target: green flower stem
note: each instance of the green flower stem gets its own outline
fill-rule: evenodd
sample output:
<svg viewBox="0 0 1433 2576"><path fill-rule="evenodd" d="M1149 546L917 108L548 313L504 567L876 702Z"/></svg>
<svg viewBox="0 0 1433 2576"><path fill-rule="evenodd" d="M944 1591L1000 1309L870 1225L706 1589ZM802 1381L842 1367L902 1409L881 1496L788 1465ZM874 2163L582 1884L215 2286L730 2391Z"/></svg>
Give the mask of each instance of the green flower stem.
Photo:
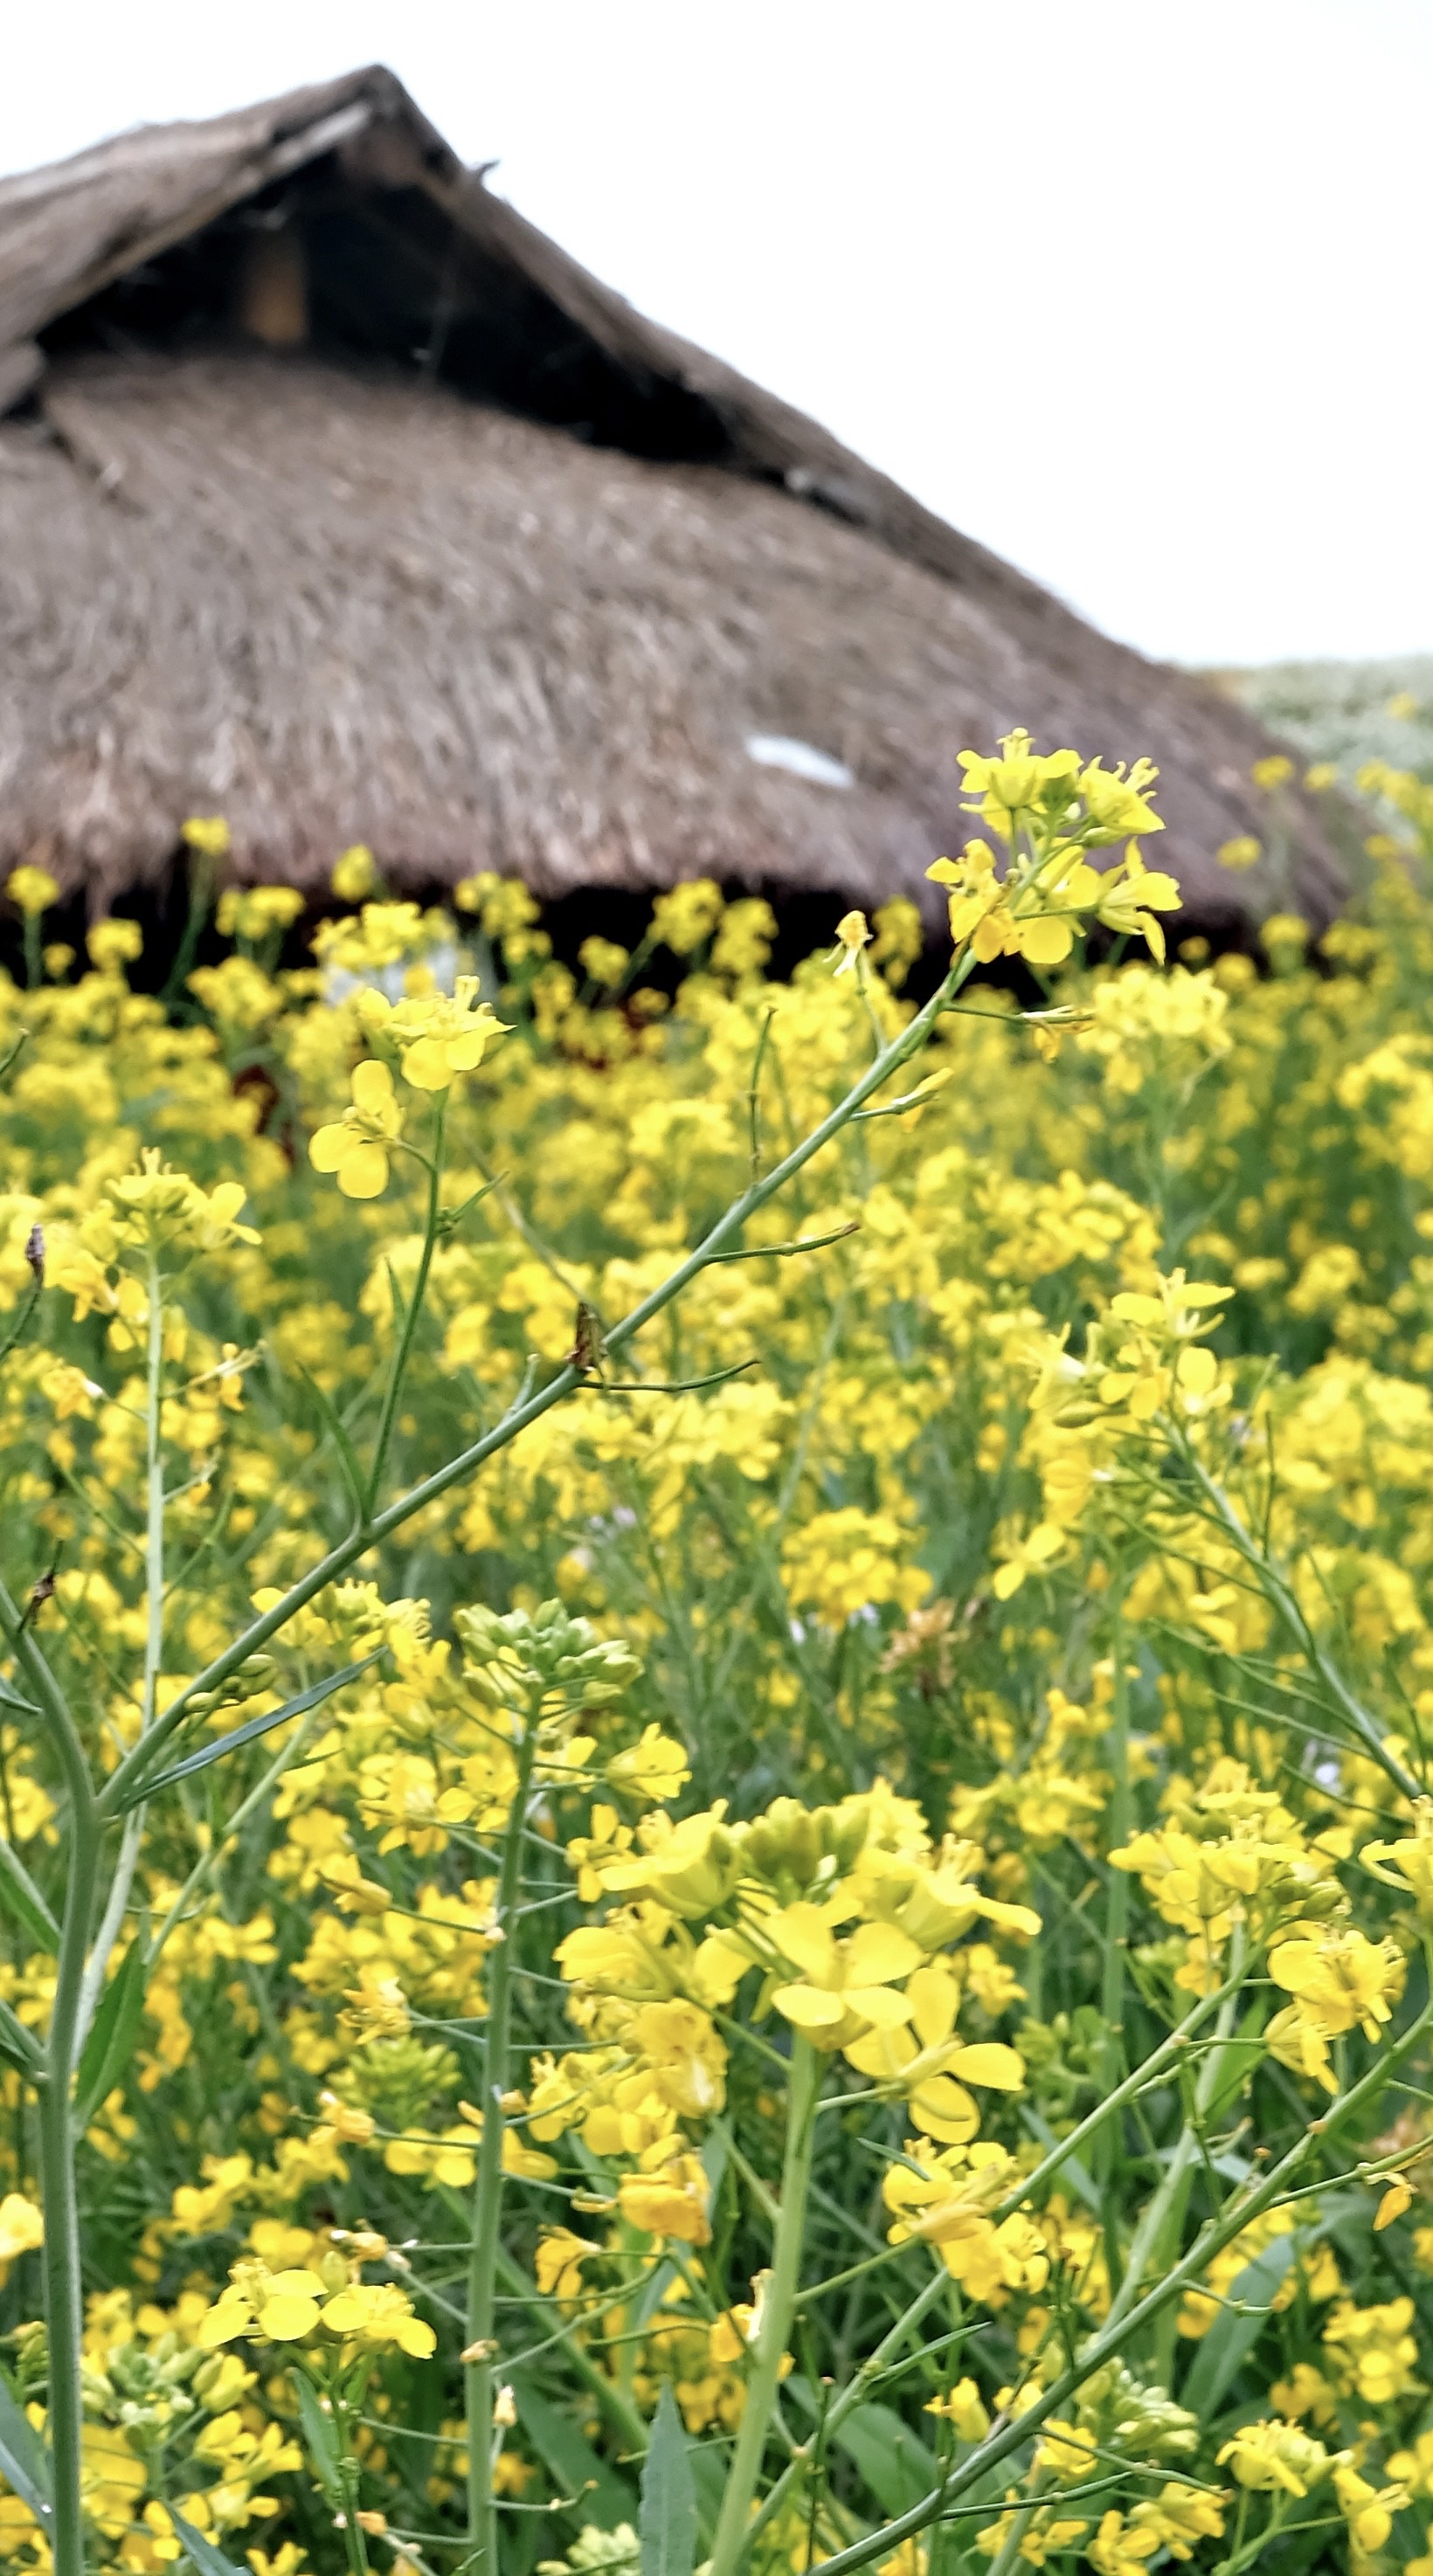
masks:
<svg viewBox="0 0 1433 2576"><path fill-rule="evenodd" d="M366 1516L372 1517L379 1493L397 1409L441 1226L441 1187L444 1159L444 1137L448 1092L444 1089L436 1098L432 1157L428 1163L429 1189L423 1246L411 1296L408 1301L390 1371L367 1489Z"/></svg>
<svg viewBox="0 0 1433 2576"><path fill-rule="evenodd" d="M44 2226L43 2262L49 2362L49 2434L53 2463L54 2523L52 2536L54 2576L84 2576L85 2556L81 2482L83 2297L72 2090L100 1834L92 1794L73 1806L70 1825L67 1892L53 2010L40 2089L40 2163Z"/></svg>
<svg viewBox="0 0 1433 2576"><path fill-rule="evenodd" d="M1200 2000L1167 2039L1080 2122L991 2214L996 2225L1019 2209L1127 2103L1160 2078L1176 2063L1203 2022L1238 1989L1232 1978L1217 1992ZM945 2293L950 2279L942 2263L834 2400L827 2419L828 2441L848 2415L867 2396L903 2342ZM753 2538L785 2500L797 2471L794 2467L784 2472L764 2501L752 2523L749 2538ZM829 2281L815 2286L822 2291L833 2286Z"/></svg>
<svg viewBox="0 0 1433 2576"><path fill-rule="evenodd" d="M120 1811L134 1778L185 1719L195 1694L214 1690L291 1621L298 1611L424 1508L474 1472L582 1384L582 1371L568 1362L537 1392L523 1395L494 1428L340 1542L201 1671L158 1720L145 1748L135 1748L117 1768L101 1797L101 1811L107 1818ZM631 1341L721 1253L730 1249L745 1224L847 1126L859 1108L925 1043L940 1016L974 971L975 955L967 948L926 1004L828 1114L778 1165L734 1200L698 1246L605 1337L609 1355Z"/></svg>
<svg viewBox="0 0 1433 2576"><path fill-rule="evenodd" d="M41 1293L41 1282L37 1278L31 1288L4 1340L0 1342L0 1361L4 1360L22 1339L36 1310Z"/></svg>
<svg viewBox="0 0 1433 2576"><path fill-rule="evenodd" d="M100 1846L99 1810L85 1752L67 1701L7 1587L0 1581L0 1626L43 1713L66 1782L70 1805L66 1889L52 2016L41 2065L33 2076L39 2095L40 2175L45 2232L42 2258L49 2361L49 2424L54 2495L53 2576L86 2576L81 2481L82 2402L81 2367L83 2297L71 2084L78 2055L79 2018Z"/></svg>
<svg viewBox="0 0 1433 2576"><path fill-rule="evenodd" d="M1110 1866L1107 1885L1101 2006L1104 2034L1102 2052L1102 2090L1108 2096L1124 2072L1123 2014L1130 1883L1126 1871ZM1120 1850L1128 1840L1130 1827L1129 1712L1123 1628L1117 1605L1113 1628L1114 1677L1111 1746L1112 1793L1108 1813L1108 1851ZM1107 2124L1101 2131L1095 2171L1103 2206L1102 2232L1111 2293L1118 2293L1122 2271L1114 2211L1113 2181L1120 2134Z"/></svg>
<svg viewBox="0 0 1433 2576"><path fill-rule="evenodd" d="M934 2306L943 2300L950 2286L950 2277L941 2262L928 2281L856 2371L852 2379L836 2395L825 2420L825 2437L828 2444L846 2415L867 2396L907 2339ZM785 2502L805 2463L798 2457L784 2470L753 2517L747 2532L748 2547Z"/></svg>
<svg viewBox="0 0 1433 2576"><path fill-rule="evenodd" d="M156 1252L151 1248L147 1264L146 1469L146 1534L145 1539L146 1631L141 1692L140 1743L147 1738L154 1721L163 1650L165 1591L165 1495L161 1428L163 1385L163 1282ZM97 2008L110 1956L120 1935L143 1843L147 1809L140 1803L126 1815L120 1849L100 1926L84 1973L77 2034L81 2047Z"/></svg>
<svg viewBox="0 0 1433 2576"><path fill-rule="evenodd" d="M990 2569L990 2576L1011 2576L1024 2551L1024 2543L1048 2485L1048 2478L1038 2470L1031 2477L1027 2498L1014 2512L1009 2530Z"/></svg>
<svg viewBox="0 0 1433 2576"><path fill-rule="evenodd" d="M349 2576L370 2576L370 2563L364 2529L357 2519L361 2489L361 2469L352 2447L349 2430L350 2415L354 2412L345 2394L334 2391L331 2413L338 2456L339 2481L343 2498L342 2529Z"/></svg>
<svg viewBox="0 0 1433 2576"><path fill-rule="evenodd" d="M31 1689L52 1738L68 1792L77 1813L96 1802L86 1754L67 1701L31 1629L5 1583L0 1578L0 1629Z"/></svg>
<svg viewBox="0 0 1433 2576"><path fill-rule="evenodd" d="M356 2520L354 2506L348 2505L343 2516L343 2534L347 2564L351 2576L370 2576L370 2563L368 2558L364 2531ZM354 2483L345 2477L345 2490Z"/></svg>
<svg viewBox="0 0 1433 2576"><path fill-rule="evenodd" d="M786 2133L779 2209L753 2359L737 2441L731 2461L707 2576L735 2576L751 2538L750 2516L776 2401L780 2371L797 2304L816 2110L824 2060L799 2032L792 2041Z"/></svg>
<svg viewBox="0 0 1433 2576"><path fill-rule="evenodd" d="M494 1922L497 1939L490 1955L481 2101L483 2120L474 2193L466 2323L467 2347L475 2356L465 2363L465 2410L467 2439L468 2555L465 2563L473 2576L498 2576L497 2532L492 2480L493 2411L495 2391L493 2344L503 2193L504 2097L508 2090L514 1947L519 1916L523 1839L540 1719L540 1693L525 1714L517 1750L518 1777L503 1840Z"/></svg>
<svg viewBox="0 0 1433 2576"><path fill-rule="evenodd" d="M1192 2115L1185 2121L1163 2177L1140 2221L1128 2251L1123 2280L1113 2299L1105 2321L1106 2331L1121 2322L1134 2307L1150 2263L1171 2239L1177 2241L1187 2203L1198 2146L1198 2132L1216 2090L1224 2062L1223 2045L1231 2035L1246 1965L1243 1931L1236 1927L1231 1949L1231 1973L1219 2012L1216 2036L1197 2078Z"/></svg>
<svg viewBox="0 0 1433 2576"><path fill-rule="evenodd" d="M200 938L213 903L216 862L208 855L191 847L189 853L189 879L186 921L175 958L161 996L166 1009L177 1003L185 993L188 978L197 958Z"/></svg>
<svg viewBox="0 0 1433 2576"><path fill-rule="evenodd" d="M892 2554L901 2543L939 2520L960 2497L1013 2454L1025 2447L1049 2416L1062 2413L1084 2382L1136 2339L1142 2329L1199 2279L1211 2260L1265 2210L1282 2199L1315 2149L1381 2093L1397 2069L1433 2026L1432 1995L1398 2040L1300 2136L1259 2185L1206 2224L1182 2259L1117 2323L1106 2322L1074 2362L1015 2419L998 2427L939 2485L905 2513L815 2566L810 2576L842 2576Z"/></svg>
<svg viewBox="0 0 1433 2576"><path fill-rule="evenodd" d="M561 2348L571 2366L609 2418L624 2448L638 2458L646 2452L649 2430L646 2421L613 2380L594 2363L578 2337L582 2321L580 2314L564 2319L552 2301L543 2298L512 2255L499 2243L497 2250L497 2272L510 2298L520 2301L547 2332L548 2347L553 2350Z"/></svg>
<svg viewBox="0 0 1433 2576"><path fill-rule="evenodd" d="M146 1631L142 1691L142 1728L147 1730L153 1720L163 1641L165 1556L164 1549L164 1495L161 1430L163 1338L163 1283L156 1254L151 1250L147 1267L146 1476Z"/></svg>
<svg viewBox="0 0 1433 2576"><path fill-rule="evenodd" d="M1254 1574L1266 1597L1278 1612L1312 1670L1368 1754L1405 1798L1413 1802L1428 1795L1428 1783L1412 1774L1387 1745L1383 1732L1319 1644L1290 1582L1244 1524L1230 1500L1196 1455L1183 1426L1172 1425L1173 1443L1183 1463L1192 1474L1220 1526Z"/></svg>

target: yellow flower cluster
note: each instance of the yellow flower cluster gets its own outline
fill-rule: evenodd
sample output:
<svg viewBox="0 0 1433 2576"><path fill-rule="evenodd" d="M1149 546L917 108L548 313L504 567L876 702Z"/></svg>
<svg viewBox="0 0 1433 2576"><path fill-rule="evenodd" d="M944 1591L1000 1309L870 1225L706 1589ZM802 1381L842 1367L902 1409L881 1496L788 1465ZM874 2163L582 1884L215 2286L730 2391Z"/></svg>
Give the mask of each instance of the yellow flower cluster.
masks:
<svg viewBox="0 0 1433 2576"><path fill-rule="evenodd" d="M349 850L310 950L289 889L226 891L227 955L167 1014L133 922L96 924L84 960L35 946L54 882L10 881L34 984L0 983L0 1561L10 1601L0 1659L0 2375L22 2422L51 2407L31 2051L53 2031L74 1791L28 1655L43 1653L106 1796L76 2166L89 2261L82 2391L91 2563L110 2576L161 2576L198 2536L259 2576L334 2576L366 2549L466 2551L475 2488L521 2564L534 2507L557 2566L630 2569L643 2471L692 2435L693 2561L769 2576L865 2545L946 2481L948 2507L873 2565L1132 2570L1289 2560L1367 2575L1430 2561L1433 2171L1424 2014L1433 1916L1433 1044L1433 915L1409 866L1380 863L1364 913L1315 940L1273 915L1259 959L1161 956L1174 883L1144 862L1155 780L1012 737L963 765L976 840L945 863L956 969L931 1041L778 1196L731 1221L678 1299L646 1307L716 1222L912 1028L913 907L846 917L788 981L766 977L773 917L701 879L662 897L645 938L557 956L525 888L489 875L427 912ZM49 2531L21 2487L0 2496L0 2555L47 2571ZM1429 827L1421 783L1382 773L1365 785L1413 848ZM966 970L1060 978L1036 1013ZM1137 962L1073 963L1088 931L1145 945ZM227 855L222 825L193 820L196 884ZM1259 781L1275 841L1284 773Z"/></svg>

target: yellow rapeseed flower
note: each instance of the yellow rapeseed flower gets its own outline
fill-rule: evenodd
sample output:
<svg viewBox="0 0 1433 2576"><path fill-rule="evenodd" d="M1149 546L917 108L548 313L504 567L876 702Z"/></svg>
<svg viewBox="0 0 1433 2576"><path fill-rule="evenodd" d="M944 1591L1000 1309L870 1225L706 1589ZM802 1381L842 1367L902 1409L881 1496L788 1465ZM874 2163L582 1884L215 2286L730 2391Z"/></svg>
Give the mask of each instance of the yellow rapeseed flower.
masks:
<svg viewBox="0 0 1433 2576"><path fill-rule="evenodd" d="M372 851L367 846L359 844L346 849L334 863L330 877L331 890L344 902L361 903L372 895L377 881L377 871Z"/></svg>
<svg viewBox="0 0 1433 2576"><path fill-rule="evenodd" d="M852 971L856 966L863 950L871 942L872 934L864 914L858 910L852 910L843 915L836 928L837 943L835 973L837 977Z"/></svg>
<svg viewBox="0 0 1433 2576"><path fill-rule="evenodd" d="M395 1005L375 990L362 995L358 1012L371 1037L385 1039L399 1048L403 1078L416 1088L431 1092L446 1090L458 1075L478 1068L489 1045L509 1033L508 1024L499 1021L490 1002L479 998L480 988L476 976L458 976L452 996L437 993L407 997Z"/></svg>
<svg viewBox="0 0 1433 2576"><path fill-rule="evenodd" d="M139 957L143 948L143 931L137 922L111 916L91 926L86 933L86 948L92 964L99 973L112 974Z"/></svg>
<svg viewBox="0 0 1433 2576"><path fill-rule="evenodd" d="M294 888L279 885L260 885L244 888L227 888L220 897L215 923L221 935L260 943L276 931L288 929L304 911L304 896Z"/></svg>
<svg viewBox="0 0 1433 2576"><path fill-rule="evenodd" d="M801 1974L774 1986L771 1998L777 2009L819 2047L835 2047L842 2034L873 2026L887 2028L909 2019L913 2008L898 1986L922 1963L922 1950L894 1924L862 1922L848 1939L839 1939L820 1906L800 1901L762 1920L763 1939Z"/></svg>
<svg viewBox="0 0 1433 2576"><path fill-rule="evenodd" d="M353 1102L340 1119L319 1128L310 1140L309 1157L317 1172L336 1175L341 1193L350 1199L363 1200L380 1196L388 1186L390 1153L402 1127L402 1116L394 1094L393 1079L386 1063L368 1058L355 1067L352 1079Z"/></svg>
<svg viewBox="0 0 1433 2576"><path fill-rule="evenodd" d="M652 2234L700 2247L709 2244L711 2233L708 2215L709 2187L698 2157L685 2154L662 2162L654 2171L624 2174L617 2189L621 2216L631 2225Z"/></svg>
<svg viewBox="0 0 1433 2576"><path fill-rule="evenodd" d="M5 893L27 919L37 918L57 901L60 890L57 880L43 867L27 863L14 868L6 882Z"/></svg>
<svg viewBox="0 0 1433 2576"><path fill-rule="evenodd" d="M1239 2485L1256 2492L1280 2492L1303 2499L1333 2469L1334 2458L1317 2438L1305 2433L1297 2424L1265 2419L1244 2425L1217 2454L1219 2466L1229 2462Z"/></svg>
<svg viewBox="0 0 1433 2576"><path fill-rule="evenodd" d="M231 846L231 835L229 825L223 817L191 817L181 826L181 836L185 843L199 855L216 859L226 856Z"/></svg>

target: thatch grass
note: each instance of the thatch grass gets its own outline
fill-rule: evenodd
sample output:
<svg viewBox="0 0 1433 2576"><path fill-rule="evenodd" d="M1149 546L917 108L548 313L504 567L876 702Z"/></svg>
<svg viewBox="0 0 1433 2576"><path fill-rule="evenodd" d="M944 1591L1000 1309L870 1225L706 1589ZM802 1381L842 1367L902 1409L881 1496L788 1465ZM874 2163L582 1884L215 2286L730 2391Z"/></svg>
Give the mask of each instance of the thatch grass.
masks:
<svg viewBox="0 0 1433 2576"><path fill-rule="evenodd" d="M522 875L548 899L585 886L658 886L695 873L872 904L903 891L940 910L925 867L966 832L955 753L1017 724L1107 758L1136 747L1160 763L1171 863L1197 926L1228 936L1269 897L1214 864L1219 844L1260 826L1248 771L1269 740L1226 694L1112 644L770 395L641 317L465 173L388 73L368 72L200 126L146 130L0 188L0 493L0 863L40 855L95 904L166 875L186 814L224 811L241 871L317 886L346 842L369 841L395 883L436 888L484 866ZM1325 808L1293 795L1283 822L1291 889L1312 921L1336 909L1344 883ZM307 336L282 358L244 341L256 255L286 245L288 329ZM852 773L846 788L759 764L750 737L791 736Z"/></svg>

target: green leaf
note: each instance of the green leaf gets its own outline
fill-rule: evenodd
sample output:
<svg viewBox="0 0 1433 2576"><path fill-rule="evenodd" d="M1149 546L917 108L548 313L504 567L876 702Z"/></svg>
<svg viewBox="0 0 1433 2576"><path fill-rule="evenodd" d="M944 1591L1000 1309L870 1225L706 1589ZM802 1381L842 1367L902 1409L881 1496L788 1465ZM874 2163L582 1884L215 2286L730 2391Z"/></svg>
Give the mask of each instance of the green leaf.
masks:
<svg viewBox="0 0 1433 2576"><path fill-rule="evenodd" d="M48 2451L6 2382L0 2379L0 2475L45 2527L52 2526L52 2468Z"/></svg>
<svg viewBox="0 0 1433 2576"><path fill-rule="evenodd" d="M723 2454L711 2445L696 2444L689 2449L696 2499L699 2538L698 2547L706 2555L715 2532L725 2491L726 2478Z"/></svg>
<svg viewBox="0 0 1433 2576"><path fill-rule="evenodd" d="M0 2056L32 2080L40 2074L46 2062L40 2044L7 2003L0 1999Z"/></svg>
<svg viewBox="0 0 1433 2576"><path fill-rule="evenodd" d="M645 2327L660 2308L674 2282L680 2277L676 2266L669 2260L663 2260L654 2266L632 2303L632 2324L635 2329Z"/></svg>
<svg viewBox="0 0 1433 2576"><path fill-rule="evenodd" d="M1237 2275L1228 2294L1231 2300L1253 2307L1258 2313L1240 2316L1231 2305L1221 2309L1213 2327L1200 2343L1181 2393L1180 2404L1206 2420L1211 2418L1268 2321L1267 2312L1296 2255L1296 2243L1293 2234L1277 2237Z"/></svg>
<svg viewBox="0 0 1433 2576"><path fill-rule="evenodd" d="M1265 2055L1261 2034L1268 2016L1268 1997L1260 1993L1255 1997L1239 2023L1238 2031L1223 2044L1226 2061L1222 2066L1218 2082L1206 2105L1206 2117L1211 2125L1247 2084Z"/></svg>
<svg viewBox="0 0 1433 2576"><path fill-rule="evenodd" d="M331 2417L324 2410L315 2391L307 2379L296 2373L294 2381L305 2443L326 2500L337 2511L345 2505L341 2460L336 2431Z"/></svg>
<svg viewBox="0 0 1433 2576"><path fill-rule="evenodd" d="M1101 2191L1078 2156L1070 2155L1064 2159L1061 2169L1061 2181L1070 2185L1098 2217L1103 2211ZM1047 2153L1061 2144L1055 2132L1043 2118L1027 2104L1020 2103L1021 2120Z"/></svg>
<svg viewBox="0 0 1433 2576"><path fill-rule="evenodd" d="M34 1703L17 1693L10 1683L0 1676L0 1704L14 1708L34 1717L41 1717L43 1713Z"/></svg>
<svg viewBox="0 0 1433 2576"><path fill-rule="evenodd" d="M634 2522L638 2503L629 2485L601 2460L572 2419L547 2402L520 2374L514 2374L514 2393L523 2430L564 2495L574 2500L573 2510L582 2523L591 2522L608 2529L623 2521Z"/></svg>
<svg viewBox="0 0 1433 2576"><path fill-rule="evenodd" d="M873 2401L854 2408L832 2435L832 2446L846 2454L888 2518L897 2518L939 2483L940 2470L935 2456L894 2410Z"/></svg>
<svg viewBox="0 0 1433 2576"><path fill-rule="evenodd" d="M348 1665L273 1710L220 1737L154 1777L141 1780L113 1812L122 1813L150 1799L162 1789L191 1776L315 1706L366 1672L379 1658L380 1650Z"/></svg>
<svg viewBox="0 0 1433 2576"><path fill-rule="evenodd" d="M147 1977L147 1944L139 1937L131 1945L120 1966L106 1986L79 2063L75 2113L76 2128L83 2134L132 2057L144 2005Z"/></svg>
<svg viewBox="0 0 1433 2576"><path fill-rule="evenodd" d="M694 2576L697 2524L695 2491L685 2430L669 2382L664 2380L652 2428L641 2483L639 2523L640 2576Z"/></svg>
<svg viewBox="0 0 1433 2576"><path fill-rule="evenodd" d="M166 2507L175 2532L200 2576L246 2576L246 2571L239 2568L211 2541L197 2530L173 2504Z"/></svg>
<svg viewBox="0 0 1433 2576"><path fill-rule="evenodd" d="M365 1489L361 1469L346 1427L331 1399L308 1369L304 1368L302 1373L336 1448L356 1523L363 1521L367 1508Z"/></svg>
<svg viewBox="0 0 1433 2576"><path fill-rule="evenodd" d="M0 1834L0 1899L10 1913L41 1949L53 1955L58 1951L59 1928L47 1903L9 1842Z"/></svg>

